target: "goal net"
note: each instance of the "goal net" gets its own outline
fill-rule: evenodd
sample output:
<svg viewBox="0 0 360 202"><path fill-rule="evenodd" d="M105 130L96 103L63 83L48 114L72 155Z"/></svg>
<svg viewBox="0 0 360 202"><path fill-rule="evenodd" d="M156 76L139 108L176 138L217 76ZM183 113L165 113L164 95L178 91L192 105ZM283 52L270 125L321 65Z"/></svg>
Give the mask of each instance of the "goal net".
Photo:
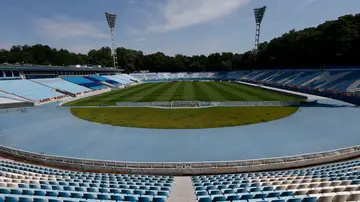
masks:
<svg viewBox="0 0 360 202"><path fill-rule="evenodd" d="M200 102L198 101L172 101L171 103L171 107L200 107Z"/></svg>

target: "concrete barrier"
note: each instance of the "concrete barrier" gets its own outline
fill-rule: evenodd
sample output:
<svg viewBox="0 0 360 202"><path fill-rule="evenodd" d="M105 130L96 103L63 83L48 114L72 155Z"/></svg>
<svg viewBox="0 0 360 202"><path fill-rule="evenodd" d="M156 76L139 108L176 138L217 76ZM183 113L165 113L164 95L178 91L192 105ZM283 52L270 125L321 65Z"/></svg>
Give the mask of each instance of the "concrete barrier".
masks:
<svg viewBox="0 0 360 202"><path fill-rule="evenodd" d="M216 162L180 162L146 163L110 161L85 159L48 155L30 152L3 146L0 146L0 156L7 158L53 167L62 168L73 170L91 172L119 173L138 174L163 175L181 176L202 175L216 174L237 173L250 172L271 171L300 168L335 162L356 158L360 158L360 146L355 146L331 151L307 154L293 156L274 158L247 160Z"/></svg>

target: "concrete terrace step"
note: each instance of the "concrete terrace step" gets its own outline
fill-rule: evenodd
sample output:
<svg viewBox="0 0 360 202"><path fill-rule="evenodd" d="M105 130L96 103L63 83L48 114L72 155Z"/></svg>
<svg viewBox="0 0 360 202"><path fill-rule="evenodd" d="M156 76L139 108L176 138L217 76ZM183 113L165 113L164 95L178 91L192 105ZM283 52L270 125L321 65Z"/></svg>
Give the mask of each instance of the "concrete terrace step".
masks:
<svg viewBox="0 0 360 202"><path fill-rule="evenodd" d="M172 189L172 191L167 201L170 202L195 202L197 201L196 198L190 177L175 177L175 180L174 185Z"/></svg>

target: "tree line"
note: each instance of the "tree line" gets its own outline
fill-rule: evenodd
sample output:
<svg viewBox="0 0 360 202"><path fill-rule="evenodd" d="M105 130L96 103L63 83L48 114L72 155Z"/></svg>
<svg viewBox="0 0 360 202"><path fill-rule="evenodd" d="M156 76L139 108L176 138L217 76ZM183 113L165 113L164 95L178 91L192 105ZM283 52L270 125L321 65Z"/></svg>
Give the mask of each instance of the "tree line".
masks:
<svg viewBox="0 0 360 202"><path fill-rule="evenodd" d="M291 30L281 36L260 44L258 50L255 52L251 50L241 54L228 52L218 53L213 53L207 56L203 55L186 56L180 54L173 56L168 56L161 52L149 54L144 54L143 52L124 48L118 48L117 51L119 68L124 68L126 72L131 72L143 70L148 70L154 72L176 72L183 71L187 72L202 71L224 71L256 69L291 68L318 68L328 66L360 66L360 14L355 15L347 15L340 17L336 20L326 22L316 27L307 28L299 31ZM86 54L76 54L63 49L55 49L45 45L37 45L31 46L25 45L23 46L14 46L9 50L0 50L0 63L10 63L64 66L79 64L98 65L105 67L113 67L110 47L104 47L98 50L91 50Z"/></svg>

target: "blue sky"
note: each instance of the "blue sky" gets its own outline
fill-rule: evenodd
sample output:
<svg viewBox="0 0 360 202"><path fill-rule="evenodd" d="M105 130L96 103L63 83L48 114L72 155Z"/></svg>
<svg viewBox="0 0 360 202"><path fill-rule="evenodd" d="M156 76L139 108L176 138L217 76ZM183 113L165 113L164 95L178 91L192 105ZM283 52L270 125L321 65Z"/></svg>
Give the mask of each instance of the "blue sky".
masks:
<svg viewBox="0 0 360 202"><path fill-rule="evenodd" d="M116 26L116 38L118 46L140 50L149 53L160 51L170 55L179 54L191 55L196 54L207 54L215 52L234 52L241 53L253 48L255 25L253 13L253 9L265 5L269 6L262 25L261 41L270 40L292 29L301 29L312 26L316 26L328 20L332 20L342 15L360 13L360 0L1 0L0 13L0 48L8 48L12 45L37 44L46 44L55 48L65 48L71 51L85 53L92 49L110 45L109 30L106 23L104 12L107 11L118 15Z"/></svg>

